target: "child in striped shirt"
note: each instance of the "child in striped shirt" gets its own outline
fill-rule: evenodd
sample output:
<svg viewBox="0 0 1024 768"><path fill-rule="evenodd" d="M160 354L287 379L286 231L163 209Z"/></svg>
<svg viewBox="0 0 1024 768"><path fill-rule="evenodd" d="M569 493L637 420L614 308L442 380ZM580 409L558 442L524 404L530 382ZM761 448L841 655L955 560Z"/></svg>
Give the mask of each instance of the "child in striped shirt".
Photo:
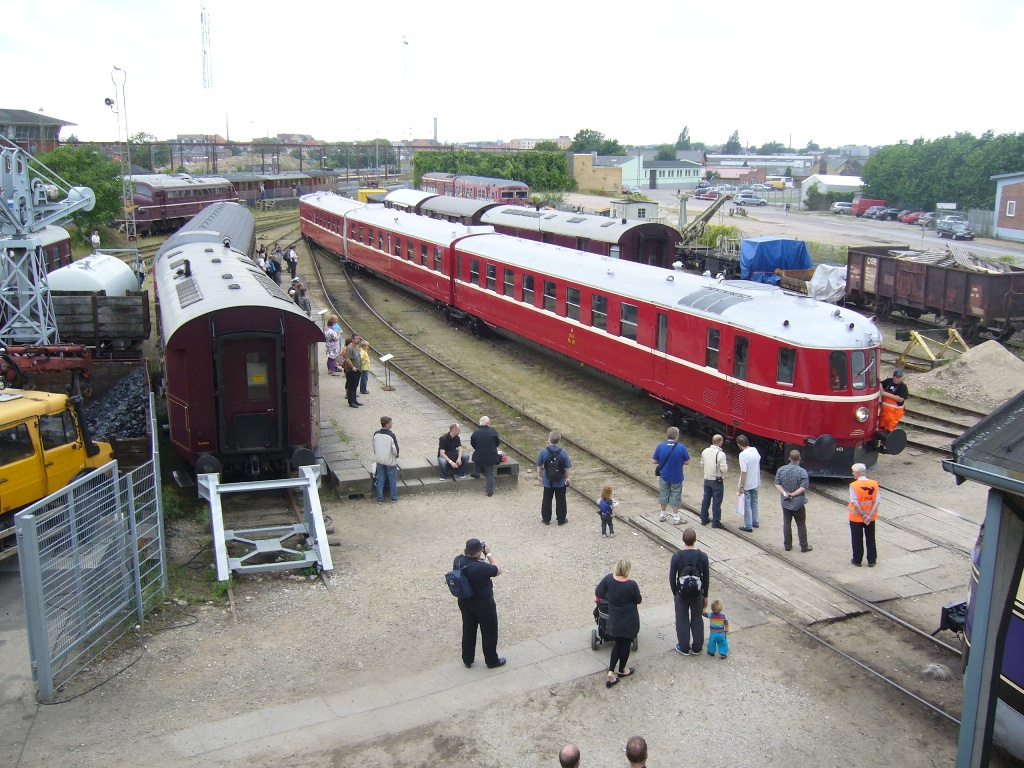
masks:
<svg viewBox="0 0 1024 768"><path fill-rule="evenodd" d="M723 611L723 605L720 599L716 599L711 603L710 610L704 610L703 615L709 619L709 636L707 650L709 656L714 656L717 648L721 659L727 658L729 647L727 635L729 628L729 618Z"/></svg>

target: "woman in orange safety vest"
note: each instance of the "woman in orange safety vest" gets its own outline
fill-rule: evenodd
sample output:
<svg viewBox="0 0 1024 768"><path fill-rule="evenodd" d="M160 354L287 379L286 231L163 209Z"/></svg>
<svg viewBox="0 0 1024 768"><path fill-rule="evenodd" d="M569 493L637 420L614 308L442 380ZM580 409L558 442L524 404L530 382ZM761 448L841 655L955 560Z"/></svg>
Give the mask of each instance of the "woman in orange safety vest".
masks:
<svg viewBox="0 0 1024 768"><path fill-rule="evenodd" d="M853 464L851 470L855 479L850 485L849 518L853 556L851 563L860 568L866 550L868 567L874 567L877 557L875 538L875 523L878 513L880 498L879 483L866 477L867 468L863 463Z"/></svg>

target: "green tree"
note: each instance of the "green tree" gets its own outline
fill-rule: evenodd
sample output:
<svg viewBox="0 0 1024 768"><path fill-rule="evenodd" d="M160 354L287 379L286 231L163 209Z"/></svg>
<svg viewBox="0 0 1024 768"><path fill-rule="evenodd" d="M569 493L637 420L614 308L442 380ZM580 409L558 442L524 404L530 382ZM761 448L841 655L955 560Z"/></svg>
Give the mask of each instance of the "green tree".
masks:
<svg viewBox="0 0 1024 768"><path fill-rule="evenodd" d="M122 191L119 165L99 152L95 145L83 144L69 145L65 144L48 153L39 156L38 160L59 175L73 186L89 187L95 195L96 202L92 211L80 211L72 215L71 220L78 228L82 237L88 232L115 219L124 219L124 213L121 196Z"/></svg>
<svg viewBox="0 0 1024 768"><path fill-rule="evenodd" d="M803 152L806 153L818 152L822 150L819 145L812 140L809 140Z"/></svg>
<svg viewBox="0 0 1024 768"><path fill-rule="evenodd" d="M684 129L680 133L675 144L675 149L680 150L691 150L691 141L688 126L684 126Z"/></svg>
<svg viewBox="0 0 1024 768"><path fill-rule="evenodd" d="M596 152L600 155L625 155L627 150L616 140L606 138L603 133L590 129L582 129L575 136L570 148L574 153L589 153Z"/></svg>
<svg viewBox="0 0 1024 768"><path fill-rule="evenodd" d="M546 140L548 141L538 141L534 147L534 151L542 152L547 151L559 151L559 147L555 141Z"/></svg>
<svg viewBox="0 0 1024 768"><path fill-rule="evenodd" d="M743 150L739 138L738 130L735 130L730 137L723 149L723 154L738 154Z"/></svg>
<svg viewBox="0 0 1024 768"><path fill-rule="evenodd" d="M617 140L611 139L607 139L602 141L598 150L598 154L604 156L622 156L627 154L626 150Z"/></svg>
<svg viewBox="0 0 1024 768"><path fill-rule="evenodd" d="M574 189L574 182L569 178L568 163L564 154L560 152L538 152L534 150L514 153L497 153L475 152L454 148L450 151L417 152L413 158L413 183L418 187L424 173L436 172L493 177L521 181L530 186L532 190L549 192L570 190Z"/></svg>
<svg viewBox="0 0 1024 768"><path fill-rule="evenodd" d="M660 145L655 158L656 161L671 161L677 159L676 151L673 145L666 144Z"/></svg>
<svg viewBox="0 0 1024 768"><path fill-rule="evenodd" d="M785 151L785 147L781 142L771 141L764 144L759 148L758 153L764 155L772 155L779 154Z"/></svg>
<svg viewBox="0 0 1024 768"><path fill-rule="evenodd" d="M131 152L133 163L147 168L153 171L167 167L171 164L170 149L167 144L158 142L154 135L143 131L132 135L129 140L133 147Z"/></svg>

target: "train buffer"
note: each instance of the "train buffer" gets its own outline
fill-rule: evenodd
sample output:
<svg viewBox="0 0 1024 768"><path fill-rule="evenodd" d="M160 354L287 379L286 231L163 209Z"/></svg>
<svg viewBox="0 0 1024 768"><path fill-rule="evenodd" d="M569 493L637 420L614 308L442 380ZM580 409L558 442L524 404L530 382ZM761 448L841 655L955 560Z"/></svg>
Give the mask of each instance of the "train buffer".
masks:
<svg viewBox="0 0 1024 768"><path fill-rule="evenodd" d="M944 362L957 355L968 351L968 346L958 331L952 328L925 331L923 330L898 331L895 340L910 342L896 360L896 368L908 368L925 371L934 369L940 361ZM924 357L916 356L912 359L910 353L919 347ZM919 363L914 360L925 360Z"/></svg>
<svg viewBox="0 0 1024 768"><path fill-rule="evenodd" d="M316 565L323 571L332 572L333 566L319 495L320 479L320 466L300 466L299 478L231 483L221 483L219 474L203 474L198 476L199 492L210 504L212 531L218 581L228 581L233 573L248 573L303 569ZM221 496L230 493L260 492L281 489L300 489L302 493L303 522L258 528L225 530ZM251 549L241 557L228 557L227 546L230 541ZM291 539L297 539L292 545L285 543Z"/></svg>

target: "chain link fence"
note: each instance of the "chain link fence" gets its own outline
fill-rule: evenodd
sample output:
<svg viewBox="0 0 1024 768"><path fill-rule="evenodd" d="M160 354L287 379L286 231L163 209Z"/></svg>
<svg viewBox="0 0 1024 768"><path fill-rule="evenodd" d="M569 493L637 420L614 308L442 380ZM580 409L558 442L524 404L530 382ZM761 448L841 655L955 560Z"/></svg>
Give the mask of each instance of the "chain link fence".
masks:
<svg viewBox="0 0 1024 768"><path fill-rule="evenodd" d="M115 461L77 479L64 488L18 513L15 518L32 669L41 702L53 703L56 690L81 671L137 623L161 600L167 589L167 579L155 423L152 423L153 458L138 468L121 473ZM154 413L151 395L150 414Z"/></svg>

